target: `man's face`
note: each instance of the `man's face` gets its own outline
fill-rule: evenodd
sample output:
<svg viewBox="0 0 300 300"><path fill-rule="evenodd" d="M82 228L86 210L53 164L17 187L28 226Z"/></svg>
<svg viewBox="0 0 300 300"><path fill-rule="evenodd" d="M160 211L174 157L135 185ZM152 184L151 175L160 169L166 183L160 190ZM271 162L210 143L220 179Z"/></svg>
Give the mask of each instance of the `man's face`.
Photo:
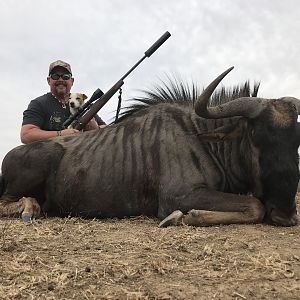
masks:
<svg viewBox="0 0 300 300"><path fill-rule="evenodd" d="M54 68L51 72L51 74L56 74L61 75L58 79L54 79L49 76L47 77L48 85L49 83L51 93L57 97L58 98L62 100L64 99L65 95L69 94L74 81L74 78L70 77L72 78L65 80L62 77L63 74L70 74L67 70L62 67L58 67L60 66Z"/></svg>

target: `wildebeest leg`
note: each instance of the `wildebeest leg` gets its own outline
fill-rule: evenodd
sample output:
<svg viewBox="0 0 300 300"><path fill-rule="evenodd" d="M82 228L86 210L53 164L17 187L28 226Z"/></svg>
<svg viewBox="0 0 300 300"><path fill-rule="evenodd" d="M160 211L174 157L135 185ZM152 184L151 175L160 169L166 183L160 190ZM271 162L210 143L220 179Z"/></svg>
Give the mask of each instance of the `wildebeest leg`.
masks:
<svg viewBox="0 0 300 300"><path fill-rule="evenodd" d="M40 207L36 200L37 199L35 199L31 197L22 197L19 201L1 200L0 201L0 215L1 217L6 216L16 216L20 214L21 214L23 221L26 222L30 221L32 218L37 217L40 215Z"/></svg>
<svg viewBox="0 0 300 300"><path fill-rule="evenodd" d="M207 226L219 224L251 223L262 222L265 212L264 206L257 198L249 196L238 195L226 193L205 190L201 189L196 192L178 199L177 200L177 208L181 209L175 211L166 217L159 225L159 227L165 227L171 225L178 225L183 224L195 226Z"/></svg>
<svg viewBox="0 0 300 300"><path fill-rule="evenodd" d="M264 209L254 206L250 205L248 210L241 212L222 212L216 211L196 210L194 209L188 212L188 214L184 215L182 219L182 223L187 225L196 226L205 226L221 224L249 223L257 223L262 221L264 213Z"/></svg>

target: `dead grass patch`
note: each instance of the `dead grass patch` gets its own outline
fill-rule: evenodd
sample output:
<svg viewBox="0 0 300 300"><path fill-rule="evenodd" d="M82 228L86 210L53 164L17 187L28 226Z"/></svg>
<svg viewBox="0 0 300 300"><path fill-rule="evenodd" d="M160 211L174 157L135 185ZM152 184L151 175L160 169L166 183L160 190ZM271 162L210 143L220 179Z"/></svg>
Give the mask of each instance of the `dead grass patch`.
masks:
<svg viewBox="0 0 300 300"><path fill-rule="evenodd" d="M158 220L141 217L129 219L117 220L85 220L78 218L58 218L40 219L27 226L17 219L0 219L0 298L5 299L300 299L300 244L299 240L300 226L288 228L260 225L235 225L198 228L184 226L180 227L157 228Z"/></svg>

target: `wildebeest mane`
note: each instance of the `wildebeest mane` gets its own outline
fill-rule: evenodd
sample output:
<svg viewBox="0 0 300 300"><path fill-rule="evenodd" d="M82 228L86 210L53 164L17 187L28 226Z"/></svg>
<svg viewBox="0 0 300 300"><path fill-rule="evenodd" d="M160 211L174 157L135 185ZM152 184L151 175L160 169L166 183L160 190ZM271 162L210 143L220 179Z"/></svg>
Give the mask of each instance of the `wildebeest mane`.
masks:
<svg viewBox="0 0 300 300"><path fill-rule="evenodd" d="M190 84L181 80L168 78L168 82L161 81L160 85L155 85L152 89L146 90L141 90L144 96L126 100L132 103L128 106L123 108L117 123L122 121L137 112L151 106L163 103L174 103L182 105L189 105L194 106L197 99L201 94L203 90L198 87L194 82ZM210 106L214 106L222 104L241 97L257 97L257 95L260 83L255 83L252 89L248 80L243 84L237 85L231 88L222 87L215 91L210 100Z"/></svg>

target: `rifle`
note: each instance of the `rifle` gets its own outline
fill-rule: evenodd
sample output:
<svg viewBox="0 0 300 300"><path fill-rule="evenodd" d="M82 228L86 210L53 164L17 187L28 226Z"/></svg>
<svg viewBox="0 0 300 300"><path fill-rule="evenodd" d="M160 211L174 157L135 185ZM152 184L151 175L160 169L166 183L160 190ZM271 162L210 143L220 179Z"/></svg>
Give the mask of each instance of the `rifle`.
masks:
<svg viewBox="0 0 300 300"><path fill-rule="evenodd" d="M118 81L104 94L99 97L99 98L95 100L95 104L91 105L91 100L93 96L91 98L87 103L89 102L89 106L91 106L87 112L81 109L82 113L78 113L79 118L74 128L78 130L82 130L85 126L97 113L108 101L121 87L124 83L124 79L147 57L149 57L168 39L171 35L167 30L149 49L145 52L143 57ZM69 118L64 124L68 122ZM73 119L70 123L68 125L72 123Z"/></svg>

